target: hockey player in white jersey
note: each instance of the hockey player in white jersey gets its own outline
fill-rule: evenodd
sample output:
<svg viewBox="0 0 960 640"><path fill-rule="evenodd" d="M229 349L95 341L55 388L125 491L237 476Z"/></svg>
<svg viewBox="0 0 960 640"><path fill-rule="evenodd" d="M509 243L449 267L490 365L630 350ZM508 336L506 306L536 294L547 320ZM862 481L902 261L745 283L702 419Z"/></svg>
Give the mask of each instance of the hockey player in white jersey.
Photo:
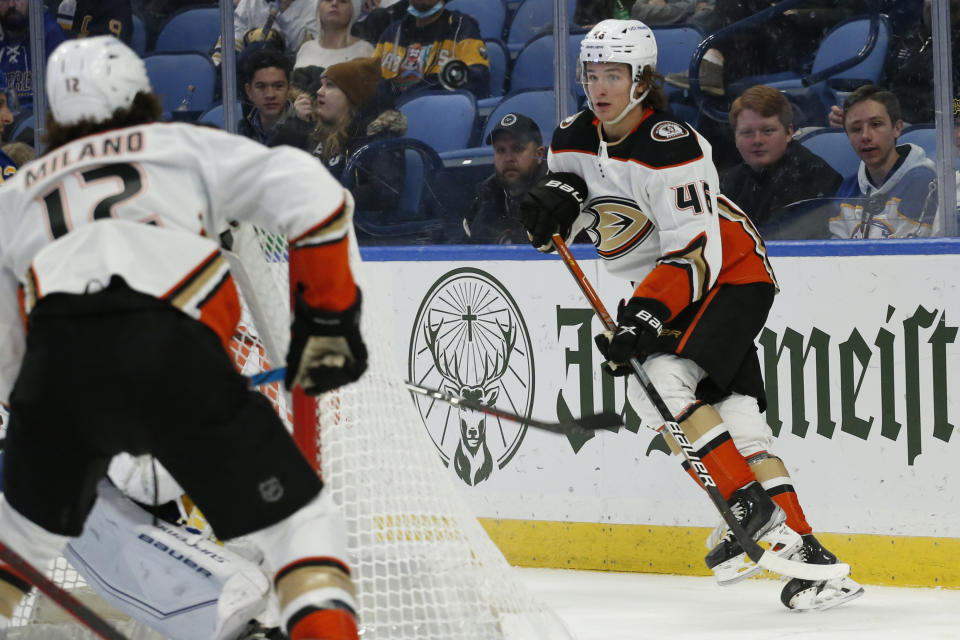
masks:
<svg viewBox="0 0 960 640"><path fill-rule="evenodd" d="M265 397L249 388L225 350L240 317L240 297L215 241L233 221L253 223L290 238L289 262L293 316L286 384L315 394L356 380L366 368L366 351L359 332L360 293L350 271L347 246L352 202L340 185L307 154L291 148L270 148L217 130L184 124L157 123L162 108L150 87L143 62L121 42L109 36L69 41L57 47L46 65L49 99L48 154L25 166L3 187L0 211L0 399L10 404L0 515L0 540L40 568L82 530L100 481L115 453L154 454L198 505L220 539L248 536L262 550L270 570L283 628L291 638L357 639L356 599L347 561L343 519ZM27 584L11 567L0 565L0 613L8 617Z"/></svg>
<svg viewBox="0 0 960 640"><path fill-rule="evenodd" d="M616 332L597 336L597 345L605 357L604 370L614 375L629 375L628 359L637 357L709 471L734 514L751 536L771 543L771 552L828 565L837 561L812 535L783 462L771 452L772 434L760 412L765 406L765 391L754 340L764 324L778 286L763 243L746 214L720 192L709 144L691 126L667 113L661 75L656 73L657 45L651 29L637 21L605 20L596 25L582 40L578 73L590 108L564 120L554 134L548 155L549 174L530 190L520 210L533 245L542 251L553 251L552 234L571 239L585 229L609 272L630 281L631 296L619 305ZM847 577L827 582L792 579L784 587L780 600L791 609L827 608L859 595L863 589ZM729 531L705 557L720 584L732 584L759 571ZM645 424L662 427L662 419L635 379L629 380L628 399Z"/></svg>

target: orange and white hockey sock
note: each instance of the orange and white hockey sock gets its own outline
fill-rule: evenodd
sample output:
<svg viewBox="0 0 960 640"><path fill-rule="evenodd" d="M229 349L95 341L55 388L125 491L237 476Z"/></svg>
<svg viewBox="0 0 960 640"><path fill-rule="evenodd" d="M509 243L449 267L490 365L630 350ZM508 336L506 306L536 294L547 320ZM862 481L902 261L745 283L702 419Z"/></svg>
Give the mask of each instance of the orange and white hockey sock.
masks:
<svg viewBox="0 0 960 640"><path fill-rule="evenodd" d="M335 558L316 557L300 559L277 572L274 582L286 631L291 640L358 640L355 606L355 588L350 578L348 567Z"/></svg>
<svg viewBox="0 0 960 640"><path fill-rule="evenodd" d="M777 457L763 451L750 456L747 460L754 474L768 494L784 511L787 517L786 525L801 535L811 533L812 529L806 519L788 473L782 461Z"/></svg>
<svg viewBox="0 0 960 640"><path fill-rule="evenodd" d="M713 478L722 496L728 500L735 491L754 480L754 475L746 461L737 449L721 417L712 406L698 401L677 417L677 421L687 438ZM700 484L697 474L685 460L682 467ZM673 440L668 434L664 436L674 453L679 453Z"/></svg>

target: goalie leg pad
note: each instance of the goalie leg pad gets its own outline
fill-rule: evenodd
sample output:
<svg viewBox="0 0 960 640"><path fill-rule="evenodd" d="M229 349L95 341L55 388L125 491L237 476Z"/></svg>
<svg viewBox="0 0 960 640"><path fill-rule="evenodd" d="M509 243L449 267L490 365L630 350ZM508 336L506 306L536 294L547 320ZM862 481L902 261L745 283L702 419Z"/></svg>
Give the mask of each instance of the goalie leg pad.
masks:
<svg viewBox="0 0 960 640"><path fill-rule="evenodd" d="M59 555L69 538L49 532L26 518L10 505L5 495L0 494L0 540L21 556L34 567L45 568L48 562ZM10 566L0 562L0 616L9 619L22 598L30 589L30 583Z"/></svg>

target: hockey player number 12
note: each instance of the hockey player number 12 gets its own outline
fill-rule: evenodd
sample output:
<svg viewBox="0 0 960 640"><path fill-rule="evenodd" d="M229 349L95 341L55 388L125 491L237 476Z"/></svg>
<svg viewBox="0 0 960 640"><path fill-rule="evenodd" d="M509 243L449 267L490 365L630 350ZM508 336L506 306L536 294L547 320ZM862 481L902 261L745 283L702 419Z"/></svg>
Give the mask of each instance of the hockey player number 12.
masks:
<svg viewBox="0 0 960 640"><path fill-rule="evenodd" d="M122 185L120 192L100 199L92 208L92 220L110 218L114 207L138 194L142 188L141 174L138 169L127 163L116 163L81 172L80 174L84 185L106 179L119 179ZM42 198L50 232L54 238L60 238L72 229L66 215L63 201L62 184L59 184Z"/></svg>

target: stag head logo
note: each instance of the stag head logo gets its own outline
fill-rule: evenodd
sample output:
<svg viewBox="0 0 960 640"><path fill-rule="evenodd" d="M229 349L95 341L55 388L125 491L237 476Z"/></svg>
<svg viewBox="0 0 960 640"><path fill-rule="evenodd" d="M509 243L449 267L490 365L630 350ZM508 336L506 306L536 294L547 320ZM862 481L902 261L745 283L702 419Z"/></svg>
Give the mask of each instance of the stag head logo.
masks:
<svg viewBox="0 0 960 640"><path fill-rule="evenodd" d="M462 268L447 273L434 284L422 303L412 332L409 363L410 379L486 406L501 406L522 415L530 416L533 399L533 365L528 331L511 296L495 278L478 269ZM426 398L415 398L425 424L444 462L469 486L475 486L506 465L516 452L525 434L526 426L489 416L481 411L447 406Z"/></svg>

